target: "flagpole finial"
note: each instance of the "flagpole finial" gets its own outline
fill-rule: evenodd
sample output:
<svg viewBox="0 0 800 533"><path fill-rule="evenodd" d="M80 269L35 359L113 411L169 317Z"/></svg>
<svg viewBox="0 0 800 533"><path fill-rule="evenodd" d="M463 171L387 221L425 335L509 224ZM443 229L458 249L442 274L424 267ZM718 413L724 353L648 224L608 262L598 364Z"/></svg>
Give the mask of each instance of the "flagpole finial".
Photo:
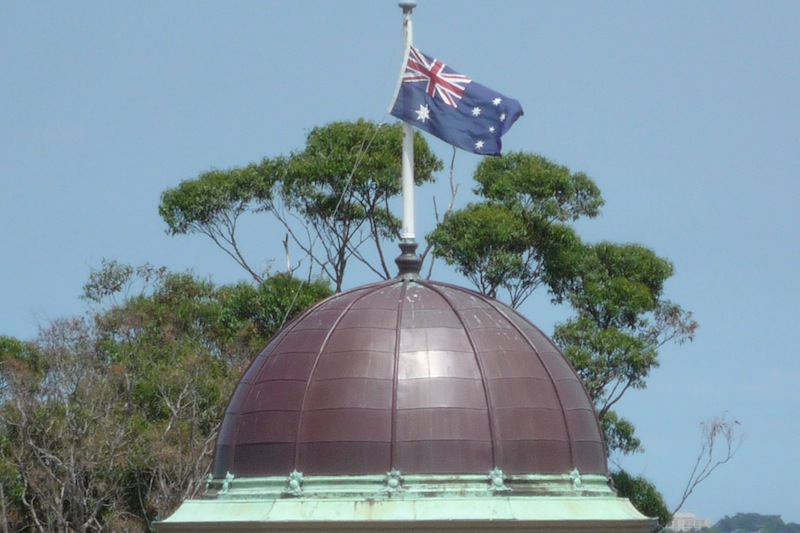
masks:
<svg viewBox="0 0 800 533"><path fill-rule="evenodd" d="M417 4L415 0L402 0L404 1L400 1L398 5L402 8L404 13L410 13L415 8Z"/></svg>

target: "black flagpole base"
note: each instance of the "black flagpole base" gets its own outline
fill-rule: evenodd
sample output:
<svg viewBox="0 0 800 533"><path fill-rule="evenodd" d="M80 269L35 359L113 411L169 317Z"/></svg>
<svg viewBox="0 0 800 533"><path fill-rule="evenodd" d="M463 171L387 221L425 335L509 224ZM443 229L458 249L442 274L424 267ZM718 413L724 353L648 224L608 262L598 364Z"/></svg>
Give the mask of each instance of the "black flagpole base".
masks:
<svg viewBox="0 0 800 533"><path fill-rule="evenodd" d="M402 240L399 245L402 254L394 260L397 265L399 270L397 278L411 280L415 280L420 278L420 274L422 263L422 258L415 252L419 244L413 240Z"/></svg>

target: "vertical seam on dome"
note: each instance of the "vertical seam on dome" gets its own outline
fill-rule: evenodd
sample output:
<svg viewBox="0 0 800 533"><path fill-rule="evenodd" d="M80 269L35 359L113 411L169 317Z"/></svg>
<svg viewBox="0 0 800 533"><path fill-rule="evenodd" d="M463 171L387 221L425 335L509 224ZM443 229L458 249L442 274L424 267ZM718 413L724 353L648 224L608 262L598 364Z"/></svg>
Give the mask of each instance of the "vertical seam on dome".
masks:
<svg viewBox="0 0 800 533"><path fill-rule="evenodd" d="M314 362L308 376L305 387L295 435L295 455L293 463L293 469L297 470L299 465L300 453L300 432L304 415L310 387L321 356L324 352L327 345L333 332L353 306L358 302L377 291L396 283L398 280L394 279L366 287L364 291L353 299L339 315L327 332L324 339L317 352Z"/></svg>
<svg viewBox="0 0 800 533"><path fill-rule="evenodd" d="M481 382L486 402L492 456L493 468L499 468L499 462L503 459L502 447L502 443L499 438L499 432L496 426L497 423L488 386L485 369L484 368L472 335L464 320L463 316L443 290L435 284L420 280L419 283L430 289L441 297L453 311L466 335L470 345L481 376Z"/></svg>
<svg viewBox="0 0 800 533"><path fill-rule="evenodd" d="M249 363L242 376L246 375L258 359L261 354L272 342L276 342L275 346L262 363L262 367L267 361L271 354L275 352L287 336L302 319L326 302L339 295L335 295L312 306L296 317L276 333L273 337L269 339L264 349ZM236 413L236 419L234 427L234 433L231 442L235 444L238 440L238 436L242 421L242 415L245 413ZM231 447L227 470L230 472L230 468L235 467L236 445ZM247 401L253 392L253 383L248 388L243 404L247 404ZM241 381L241 378L228 399L228 406L232 400ZM227 408L223 419L227 415ZM219 433L216 439L219 440ZM216 449L215 451L215 461L216 459Z"/></svg>
<svg viewBox="0 0 800 533"><path fill-rule="evenodd" d="M560 392L549 366L540 356L540 360L553 386L556 397L558 401L567 436L567 443L569 450L572 469L576 468L576 462L575 453L572 436ZM536 354L541 355L536 346L522 330L508 315L504 310L488 297L483 297L489 305L508 320L509 324L517 331ZM530 325L541 332L539 328L532 324Z"/></svg>
<svg viewBox="0 0 800 533"><path fill-rule="evenodd" d="M399 466L395 464L396 454L397 430L397 399L399 375L400 341L405 297L409 282L403 281L398 299L397 310L396 333L394 355L392 394L391 425L391 434L389 458L390 460L390 470Z"/></svg>

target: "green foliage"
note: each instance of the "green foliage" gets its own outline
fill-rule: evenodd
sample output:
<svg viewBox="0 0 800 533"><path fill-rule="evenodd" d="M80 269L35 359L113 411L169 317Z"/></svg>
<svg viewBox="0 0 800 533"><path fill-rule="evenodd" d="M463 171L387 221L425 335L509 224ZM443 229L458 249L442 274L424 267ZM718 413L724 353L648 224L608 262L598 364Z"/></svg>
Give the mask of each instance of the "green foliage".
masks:
<svg viewBox="0 0 800 533"><path fill-rule="evenodd" d="M182 181L178 187L166 190L162 194L159 213L167 224L169 233L173 235L197 232L207 233L217 225L228 226L253 203L268 204L273 199L273 189L276 179L272 162L265 158L261 163L225 170L214 169L204 173L194 179Z"/></svg>
<svg viewBox="0 0 800 533"><path fill-rule="evenodd" d="M644 515L658 519L658 523L661 528L665 527L672 521L672 516L661 494L650 481L640 476L635 477L623 470L616 472L612 473L612 480L619 496L630 499L631 503Z"/></svg>
<svg viewBox="0 0 800 533"><path fill-rule="evenodd" d="M328 284L320 280L310 283L304 282L285 273L274 275L258 285L240 283L222 289L220 293L221 302L225 310L221 321L233 329L250 325L260 337L267 338L273 335L291 318L299 312L309 307L316 302L333 294Z"/></svg>
<svg viewBox="0 0 800 533"><path fill-rule="evenodd" d="M603 328L590 317L582 316L555 327L554 339L564 350L565 354L578 372L600 412L603 416L628 388L644 388L649 371L658 366L657 351L655 345L636 333L615 327Z"/></svg>
<svg viewBox="0 0 800 533"><path fill-rule="evenodd" d="M530 244L524 220L518 214L501 206L488 204L470 204L465 209L452 213L444 221L428 238L429 243L435 246L433 254L452 264L484 293L495 297L498 289L513 279L519 279L526 276L523 254Z"/></svg>
<svg viewBox="0 0 800 533"><path fill-rule="evenodd" d="M312 129L307 137L305 149L281 160L282 174L282 191L287 204L297 209L308 221L349 223L364 220L372 210L380 213L381 230L388 236L396 235L396 224L385 205L386 199L400 193L402 130L401 124L380 125L364 120L353 122L336 122ZM415 160L415 184L420 185L434 180L433 172L442 170L442 163L431 151L423 137L418 132L414 138Z"/></svg>
<svg viewBox="0 0 800 533"><path fill-rule="evenodd" d="M800 532L800 524L791 523L786 524L779 515L763 515L756 513L738 513L731 517L726 516L717 522L713 527L709 529L709 533L731 533L735 532L750 533L795 533Z"/></svg>
<svg viewBox="0 0 800 533"><path fill-rule="evenodd" d="M635 427L631 421L621 417L613 410L608 410L602 418L601 422L604 433L606 445L608 449L627 454L643 451L641 441L635 435Z"/></svg>
<svg viewBox="0 0 800 533"><path fill-rule="evenodd" d="M593 181L583 173L573 173L566 167L555 163L539 155L520 152L512 152L496 158L487 158L481 161L475 173L474 178L478 184L475 193L487 199L518 208L530 216L549 221L574 221L582 217L592 218L598 215L604 202L599 189Z"/></svg>
<svg viewBox="0 0 800 533"><path fill-rule="evenodd" d="M341 290L345 271L350 258L354 257L383 277L388 279L392 274L382 252L382 240L399 237L400 221L391 213L388 200L400 193L402 141L402 128L400 124L380 125L364 120L353 122L337 122L313 129L307 136L305 149L281 160L281 188L284 205L297 213L308 231L315 236L306 243L295 231L289 231L296 243L334 284L337 291ZM414 177L417 186L434 180L434 172L442 169L442 163L431 151L423 137L417 132L414 136ZM361 251L361 244L368 241L374 245L378 266L373 265ZM291 229L286 219L282 219L286 227Z"/></svg>
<svg viewBox="0 0 800 533"><path fill-rule="evenodd" d="M159 211L171 235L199 233L207 236L242 267L258 282L264 279L263 269L253 267L237 241L237 225L243 214L269 213L283 225L287 232L286 251L288 256L288 238L303 252L301 260L307 259L340 290L348 260L355 257L384 278L392 276L382 252L382 241L397 236L400 223L389 209L389 200L400 193L402 129L399 124L386 125L360 120L354 122L336 122L314 129L309 133L303 150L239 168L209 171L162 193ZM418 133L414 136L415 156L415 180L418 185L430 182L443 164L430 150L424 138ZM362 247L370 241L380 266L373 266Z"/></svg>
<svg viewBox="0 0 800 533"><path fill-rule="evenodd" d="M453 266L485 294L495 297L500 289L508 294L512 306L517 307L537 288L545 283L553 292L572 276L582 256L580 239L568 222L579 218L596 216L603 201L595 184L582 173L573 174L566 168L537 155L517 152L495 158L485 158L474 173L478 185L475 192L487 199L449 214L427 238L434 247L433 254Z"/></svg>
<svg viewBox="0 0 800 533"><path fill-rule="evenodd" d="M603 242L585 247L582 263L572 279L566 292L566 297L580 315L590 316L602 328L616 327L623 328L636 328L641 315L655 311L662 293L664 283L673 273L672 263L659 257L652 251L638 244L620 244Z"/></svg>
<svg viewBox="0 0 800 533"><path fill-rule="evenodd" d="M662 298L664 283L673 273L672 264L641 245L603 242L584 246L583 256L573 276L564 280L560 290L560 297L570 303L577 316L557 325L553 336L584 382L601 417L609 450L629 453L640 450L640 444L633 434L633 425L609 414L612 408L629 389L643 389L650 372L659 366L658 351L661 345L670 340L681 342L692 339L697 325L680 307Z"/></svg>
<svg viewBox="0 0 800 533"><path fill-rule="evenodd" d="M56 321L31 344L0 336L0 350L6 402L0 404L0 481L4 481L1 498L13 531L41 523L46 531L144 531L156 517L168 516L182 500L196 493L208 473L213 445L230 395L245 367L282 323L331 292L325 282L305 283L282 273L257 286L244 283L220 287L193 275L143 267L132 267L111 261L92 274L84 292L97 307L91 320ZM143 287L135 294L123 296L131 286Z"/></svg>

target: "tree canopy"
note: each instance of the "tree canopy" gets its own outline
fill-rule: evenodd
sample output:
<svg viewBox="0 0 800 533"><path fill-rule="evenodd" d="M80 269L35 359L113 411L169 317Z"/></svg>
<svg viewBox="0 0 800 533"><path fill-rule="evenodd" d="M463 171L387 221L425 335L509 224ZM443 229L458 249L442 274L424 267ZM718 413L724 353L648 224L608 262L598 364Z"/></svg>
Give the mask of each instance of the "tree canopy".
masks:
<svg viewBox="0 0 800 533"><path fill-rule="evenodd" d="M332 291L325 282L304 282L285 274L273 275L260 284L240 283L220 287L190 273L174 273L148 266L134 267L109 261L91 275L84 294L95 308L89 316L54 321L30 342L0 336L0 482L0 510L7 531L73 532L82 531L147 531L152 520L169 515L182 501L200 489L209 471L215 439L230 394L252 358L287 320Z"/></svg>
<svg viewBox="0 0 800 533"><path fill-rule="evenodd" d="M269 214L284 227L287 234L286 255L290 240L300 252L299 262L306 260L314 265L308 271L330 279L337 291L342 289L348 263L352 257L384 279L392 277L392 269L383 252L385 240L398 238L400 222L392 213L388 202L400 192L402 130L400 124L378 124L363 120L352 122L336 122L312 129L307 135L305 149L231 170L211 170L162 193L159 211L172 235L199 233L207 236L245 269L254 280L262 281L263 269L256 267L243 251L237 239L237 226L243 214ZM420 185L433 181L435 172L442 169L442 163L431 151L422 135L418 131L414 137L415 161L415 184ZM286 269L291 272L297 267L291 264Z"/></svg>
<svg viewBox="0 0 800 533"><path fill-rule="evenodd" d="M599 189L584 173L573 173L539 155L517 152L503 156L481 160L473 176L477 184L473 192L484 200L452 212L426 237L434 246L433 253L464 275L482 292L492 297L498 297L500 292L505 294L513 307L518 307L540 286L547 285L554 289L573 273L581 254L580 240L573 228L566 223L584 217L596 217L603 202Z"/></svg>

